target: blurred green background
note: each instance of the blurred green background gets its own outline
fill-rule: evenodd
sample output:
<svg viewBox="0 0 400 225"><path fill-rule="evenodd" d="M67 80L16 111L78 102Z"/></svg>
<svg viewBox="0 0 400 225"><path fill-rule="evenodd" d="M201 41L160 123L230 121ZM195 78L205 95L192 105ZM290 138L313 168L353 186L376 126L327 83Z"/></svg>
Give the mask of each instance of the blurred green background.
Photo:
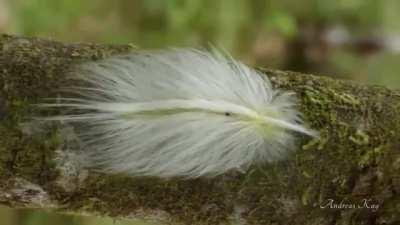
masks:
<svg viewBox="0 0 400 225"><path fill-rule="evenodd" d="M213 45L228 51L236 58L254 66L297 71L354 80L361 83L380 84L392 88L400 87L400 15L400 0L338 0L334 1L318 0L171 0L0 0L0 33L11 33L29 36L39 36L69 42L130 43L141 48L184 47L201 47ZM63 215L26 210L15 210L0 208L1 224L12 225L81 224L136 224L131 222Z"/></svg>

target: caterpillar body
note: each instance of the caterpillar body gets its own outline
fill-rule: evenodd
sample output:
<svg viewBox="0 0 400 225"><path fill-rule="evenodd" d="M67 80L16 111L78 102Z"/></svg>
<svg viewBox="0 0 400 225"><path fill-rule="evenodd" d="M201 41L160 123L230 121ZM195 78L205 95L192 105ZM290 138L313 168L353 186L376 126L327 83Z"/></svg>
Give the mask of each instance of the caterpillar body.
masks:
<svg viewBox="0 0 400 225"><path fill-rule="evenodd" d="M81 142L87 166L110 173L123 173L136 176L175 177L195 178L200 177L212 177L234 170L245 171L250 165L276 161L285 157L290 150L294 139L293 132L314 135L313 131L304 127L299 113L296 109L294 93L273 89L267 77L228 56L215 52L190 49L175 49L171 50L142 52L110 57L99 61L86 63L78 67L74 73L80 84L69 88L72 95L60 98L58 103L41 104L46 107L57 107L66 114L47 118L80 124L75 130Z"/></svg>

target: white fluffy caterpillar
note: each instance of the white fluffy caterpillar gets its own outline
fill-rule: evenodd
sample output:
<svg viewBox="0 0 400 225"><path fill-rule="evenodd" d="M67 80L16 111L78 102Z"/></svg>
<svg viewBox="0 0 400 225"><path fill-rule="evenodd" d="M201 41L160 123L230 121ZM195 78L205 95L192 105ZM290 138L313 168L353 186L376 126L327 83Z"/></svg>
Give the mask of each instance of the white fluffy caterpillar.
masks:
<svg viewBox="0 0 400 225"><path fill-rule="evenodd" d="M178 177L193 178L203 176L215 176L231 170L244 170L254 164L279 160L286 155L293 140L292 131L313 135L314 133L303 126L298 112L295 108L295 100L292 93L273 90L267 78L254 70L230 58L217 53L210 53L198 50L175 49L166 51L132 53L82 65L76 72L82 84L71 88L75 97L61 98L59 104L42 104L47 107L58 107L69 112L61 116L50 118L79 124L76 131L82 143L89 168L94 168L111 173L124 173L135 176Z"/></svg>

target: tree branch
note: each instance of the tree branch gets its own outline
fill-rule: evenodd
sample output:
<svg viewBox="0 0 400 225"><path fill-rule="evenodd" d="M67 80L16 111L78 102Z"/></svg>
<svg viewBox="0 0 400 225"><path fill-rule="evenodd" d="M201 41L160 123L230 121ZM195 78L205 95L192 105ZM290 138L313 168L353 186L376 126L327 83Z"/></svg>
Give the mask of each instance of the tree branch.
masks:
<svg viewBox="0 0 400 225"><path fill-rule="evenodd" d="M35 111L32 105L45 97L53 97L65 83L65 74L71 66L83 61L100 59L115 54L131 51L133 47L87 44L65 44L49 40L1 35L0 41L0 203L12 207L51 208L58 211L102 215L160 221L164 223L198 224L397 224L400 220L400 92L382 87L357 85L351 82L290 72L263 70L270 78L275 86L295 91L300 100L300 108L308 124L320 132L320 139L297 138L298 150L285 161L276 164L253 168L246 174L228 174L211 179L184 180L180 179L163 180L154 178L133 178L122 176L110 176L80 169L74 153L73 129L65 125L47 127L29 119Z"/></svg>

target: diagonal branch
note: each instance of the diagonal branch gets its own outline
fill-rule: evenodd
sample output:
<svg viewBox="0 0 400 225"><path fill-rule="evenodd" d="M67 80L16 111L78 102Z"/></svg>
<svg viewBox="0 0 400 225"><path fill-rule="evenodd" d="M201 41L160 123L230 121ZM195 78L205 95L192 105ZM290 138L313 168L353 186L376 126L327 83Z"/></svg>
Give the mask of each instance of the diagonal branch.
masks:
<svg viewBox="0 0 400 225"><path fill-rule="evenodd" d="M111 176L79 169L79 160L73 151L75 144L73 128L63 125L45 126L29 119L35 112L32 105L42 98L53 96L66 82L65 73L73 65L86 60L94 60L132 50L132 46L117 46L86 44L65 44L49 40L2 35L0 39L0 203L12 207L52 208L58 211L155 220L166 223L195 224L395 224L400 221L400 112L400 92L382 87L357 85L351 82L289 72L263 70L270 78L275 86L295 91L300 99L300 108L309 124L320 132L320 139L297 138L298 151L284 162L255 168L245 174L228 174L211 179L182 180L178 179L166 180L151 178L132 178L121 176Z"/></svg>

